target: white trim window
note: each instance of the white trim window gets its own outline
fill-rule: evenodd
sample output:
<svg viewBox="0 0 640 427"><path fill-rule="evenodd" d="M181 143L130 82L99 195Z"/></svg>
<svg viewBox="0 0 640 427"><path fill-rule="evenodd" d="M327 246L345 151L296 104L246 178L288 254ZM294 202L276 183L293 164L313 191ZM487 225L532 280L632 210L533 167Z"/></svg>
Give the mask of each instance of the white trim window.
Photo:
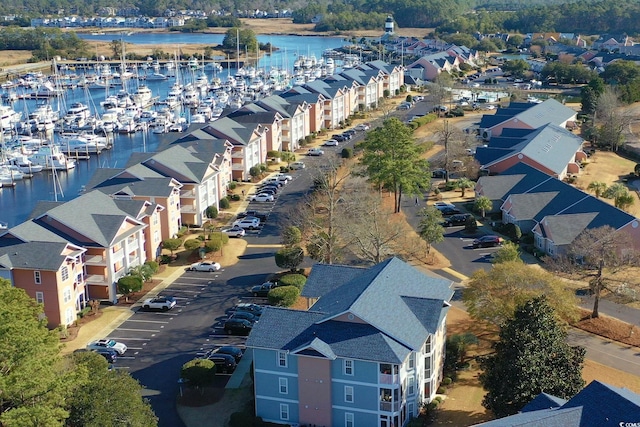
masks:
<svg viewBox="0 0 640 427"><path fill-rule="evenodd" d="M345 402L349 403L353 403L354 401L354 390L353 386L345 386L344 389L344 398Z"/></svg>
<svg viewBox="0 0 640 427"><path fill-rule="evenodd" d="M283 351L278 351L277 354L277 366L286 368L288 366L287 353Z"/></svg>
<svg viewBox="0 0 640 427"><path fill-rule="evenodd" d="M345 427L353 427L355 426L354 419L354 414L352 413L345 413Z"/></svg>
<svg viewBox="0 0 640 427"><path fill-rule="evenodd" d="M279 378L279 393L282 394L288 394L288 379L286 378Z"/></svg>
<svg viewBox="0 0 640 427"><path fill-rule="evenodd" d="M414 395L415 393L415 377L411 376L408 379L408 386L407 391L408 389L408 395Z"/></svg>
<svg viewBox="0 0 640 427"><path fill-rule="evenodd" d="M69 278L69 271L67 266L63 266L61 269L61 279L63 282L68 280Z"/></svg>
<svg viewBox="0 0 640 427"><path fill-rule="evenodd" d="M70 325L75 320L74 315L74 310L70 307L68 307L65 311L65 323L66 325Z"/></svg>
<svg viewBox="0 0 640 427"><path fill-rule="evenodd" d="M280 404L280 419L283 420L289 420L289 405L287 404Z"/></svg>
<svg viewBox="0 0 640 427"><path fill-rule="evenodd" d="M44 304L44 293L40 291L37 291L35 294L35 298L38 304Z"/></svg>
<svg viewBox="0 0 640 427"><path fill-rule="evenodd" d="M36 284L40 284L42 283L41 272L39 271L34 271L34 283Z"/></svg>
<svg viewBox="0 0 640 427"><path fill-rule="evenodd" d="M348 375L353 376L354 374L354 361L351 359L344 359L343 369L344 373L344 375Z"/></svg>
<svg viewBox="0 0 640 427"><path fill-rule="evenodd" d="M72 297L71 288L69 287L65 287L63 291L63 302L66 303L70 302Z"/></svg>

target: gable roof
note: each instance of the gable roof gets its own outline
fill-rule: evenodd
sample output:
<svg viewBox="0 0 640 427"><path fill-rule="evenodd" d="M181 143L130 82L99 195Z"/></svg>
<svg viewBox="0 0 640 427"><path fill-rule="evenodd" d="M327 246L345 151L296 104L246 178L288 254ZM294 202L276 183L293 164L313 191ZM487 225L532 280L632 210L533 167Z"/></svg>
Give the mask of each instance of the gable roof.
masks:
<svg viewBox="0 0 640 427"><path fill-rule="evenodd" d="M306 294L321 297L312 307L310 312L267 308L254 328L247 342L247 346L254 347L283 349L292 351L309 345L316 338L329 345L336 357L348 357L366 360L377 360L392 363L402 363L410 351L419 349L429 335L435 333L447 312L448 302L452 296L451 282L429 272L424 273L396 258L391 258L367 269L328 265L316 265L320 270L314 275L313 270L305 286ZM339 320L346 314L358 318L357 322ZM338 283L326 285L318 283L334 280ZM308 285L311 291L306 291Z"/></svg>
<svg viewBox="0 0 640 427"><path fill-rule="evenodd" d="M84 252L83 248L73 246L66 242L25 242L18 239L10 238L0 239L0 269L20 269L37 270L58 271L68 257L62 253L67 249L71 247L78 253Z"/></svg>
<svg viewBox="0 0 640 427"><path fill-rule="evenodd" d="M564 105L552 98L550 98L541 103L511 103L508 107L497 109L494 115L483 115L479 127L482 129L490 129L509 120L516 119L521 122L534 129L539 128L550 123L559 126L574 117L577 113L572 109Z"/></svg>

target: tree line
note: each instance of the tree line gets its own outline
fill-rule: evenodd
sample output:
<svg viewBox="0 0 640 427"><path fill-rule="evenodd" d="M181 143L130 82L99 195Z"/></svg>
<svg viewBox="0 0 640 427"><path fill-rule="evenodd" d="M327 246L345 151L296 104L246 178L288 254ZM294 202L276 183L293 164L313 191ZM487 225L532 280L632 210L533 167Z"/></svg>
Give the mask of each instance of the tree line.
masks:
<svg viewBox="0 0 640 427"><path fill-rule="evenodd" d="M78 37L75 33L69 32L64 32L56 28L46 28L24 29L16 27L4 27L0 29L0 50L25 50L32 51L33 59L37 61L51 59L55 56L70 57L82 56L86 55L88 47L87 43Z"/></svg>

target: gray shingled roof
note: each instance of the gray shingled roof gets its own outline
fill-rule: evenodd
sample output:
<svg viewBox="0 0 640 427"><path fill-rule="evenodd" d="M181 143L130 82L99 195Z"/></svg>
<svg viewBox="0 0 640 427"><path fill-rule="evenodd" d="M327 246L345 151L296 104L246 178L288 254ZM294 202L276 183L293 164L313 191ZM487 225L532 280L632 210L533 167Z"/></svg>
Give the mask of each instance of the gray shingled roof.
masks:
<svg viewBox="0 0 640 427"><path fill-rule="evenodd" d="M210 161L201 160L191 149L178 145L174 145L167 149L155 154L143 163L145 167L158 172L164 175L169 173L158 167L158 163L171 171L170 175L177 180L182 183L188 182L193 183L200 183L208 176Z"/></svg>
<svg viewBox="0 0 640 427"><path fill-rule="evenodd" d="M392 258L367 269L330 265L315 265L304 291L311 297L321 296L309 312L268 308L254 328L247 342L247 346L291 350L308 349L316 338L329 345L336 356L343 357L401 363L410 352L421 348L428 335L433 333L448 310L448 302L452 296L451 282L431 273L424 273L396 258ZM335 320L342 314L352 314L362 322L349 322ZM327 348L315 347L316 352L327 353ZM333 285L325 282L335 281L339 282Z"/></svg>
<svg viewBox="0 0 640 427"><path fill-rule="evenodd" d="M25 269L55 271L59 270L65 261L67 256L61 254L68 245L66 242L21 242L14 239L0 239L0 268L14 269L12 268Z"/></svg>
<svg viewBox="0 0 640 427"><path fill-rule="evenodd" d="M476 186L482 188L482 195L487 197L491 200L500 200L504 201L512 188L526 176L523 174L515 174L513 175L482 176L478 180Z"/></svg>
<svg viewBox="0 0 640 427"><path fill-rule="evenodd" d="M591 213L556 215L549 215L544 217L540 224L543 235L553 241L555 245L567 245L574 241L580 233L584 231L598 214L597 212L589 212Z"/></svg>
<svg viewBox="0 0 640 427"><path fill-rule="evenodd" d="M512 206L509 213L518 220L529 220L533 219L556 197L561 193L558 192L534 192L536 193L512 194L510 198Z"/></svg>
<svg viewBox="0 0 640 427"><path fill-rule="evenodd" d="M254 137L254 133L257 129L257 126L246 126L236 122L228 117L222 117L202 129L217 137L227 139L235 145L247 145Z"/></svg>
<svg viewBox="0 0 640 427"><path fill-rule="evenodd" d="M564 105L552 98L550 98L539 104L535 104L530 108L523 111L516 116L519 120L527 124L533 128L537 128L550 123L555 125L559 125L577 115L576 111Z"/></svg>

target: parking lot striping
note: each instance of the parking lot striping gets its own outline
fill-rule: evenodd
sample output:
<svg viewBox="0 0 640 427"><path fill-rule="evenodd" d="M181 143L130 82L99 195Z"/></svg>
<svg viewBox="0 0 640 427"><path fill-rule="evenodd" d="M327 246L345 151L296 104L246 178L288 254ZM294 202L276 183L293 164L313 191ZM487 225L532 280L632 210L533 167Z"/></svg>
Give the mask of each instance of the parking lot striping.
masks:
<svg viewBox="0 0 640 427"><path fill-rule="evenodd" d="M131 360L135 360L135 356L119 356L118 359L124 359Z"/></svg>
<svg viewBox="0 0 640 427"><path fill-rule="evenodd" d="M149 341L152 339L148 338L133 338L115 337L108 337L111 339L118 341Z"/></svg>
<svg viewBox="0 0 640 427"><path fill-rule="evenodd" d="M249 244L248 243L247 248L281 248L284 246L281 244Z"/></svg>
<svg viewBox="0 0 640 427"><path fill-rule="evenodd" d="M170 322L166 321L147 320L141 320L127 319L127 322L131 322L150 323L154 323L167 324Z"/></svg>
<svg viewBox="0 0 640 427"><path fill-rule="evenodd" d="M142 347L128 347L128 350L141 350L144 348Z"/></svg>
<svg viewBox="0 0 640 427"><path fill-rule="evenodd" d="M160 332L160 330L156 330L140 329L122 328L117 328L116 330L122 331L141 332Z"/></svg>
<svg viewBox="0 0 640 427"><path fill-rule="evenodd" d="M174 282L171 284L171 288L173 288L175 286L185 286L200 287L208 285L209 284L195 283L188 283Z"/></svg>
<svg viewBox="0 0 640 427"><path fill-rule="evenodd" d="M179 289L179 292L188 293L192 293L197 294L201 292L202 291L198 291L186 290L181 289L180 291ZM200 286L202 286L201 284Z"/></svg>

